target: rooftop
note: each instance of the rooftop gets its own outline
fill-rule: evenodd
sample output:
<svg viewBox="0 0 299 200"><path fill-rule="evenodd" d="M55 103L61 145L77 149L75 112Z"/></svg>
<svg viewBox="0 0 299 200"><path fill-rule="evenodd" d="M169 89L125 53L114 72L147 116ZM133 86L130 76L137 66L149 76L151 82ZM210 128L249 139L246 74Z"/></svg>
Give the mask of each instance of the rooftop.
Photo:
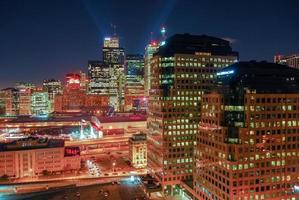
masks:
<svg viewBox="0 0 299 200"><path fill-rule="evenodd" d="M20 116L16 118L12 118L7 120L5 123L21 123L40 122L56 122L75 121L80 121L83 119L89 121L92 117L89 115L75 114L72 116L68 114L69 115L62 116L64 115L58 116L40 117ZM146 115L140 114L135 114L137 115L133 115L113 116L96 116L102 124L103 123L122 122L144 121L147 119Z"/></svg>
<svg viewBox="0 0 299 200"><path fill-rule="evenodd" d="M186 34L176 34L170 37L166 40L164 45L160 46L158 51L157 54L165 56L171 56L175 54L194 54L197 52L202 52L211 53L212 55L229 56L234 56L238 57L238 52L233 52L229 41L220 38L204 35L193 35L185 33Z"/></svg>
<svg viewBox="0 0 299 200"><path fill-rule="evenodd" d="M240 62L236 63L224 68L217 72L217 82L220 87L227 86L225 87L235 88L240 87L249 89L261 93L299 93L299 70L294 68L289 67L285 65L270 63L263 61L261 62L251 61L249 62Z"/></svg>
<svg viewBox="0 0 299 200"><path fill-rule="evenodd" d="M39 138L35 137L26 137L28 138L24 138L10 142L6 143L5 142L1 143L0 144L0 151L8 151L23 150L27 150L45 148L51 148L64 147L64 140L58 139Z"/></svg>

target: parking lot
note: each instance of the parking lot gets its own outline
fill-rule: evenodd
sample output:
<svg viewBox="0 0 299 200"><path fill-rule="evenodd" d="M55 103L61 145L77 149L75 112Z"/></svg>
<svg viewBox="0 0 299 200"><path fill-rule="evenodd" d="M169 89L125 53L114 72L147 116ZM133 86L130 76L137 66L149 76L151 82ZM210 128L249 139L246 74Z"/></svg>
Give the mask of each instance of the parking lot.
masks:
<svg viewBox="0 0 299 200"><path fill-rule="evenodd" d="M109 153L111 152L107 153L104 153L95 157L90 158L87 162L87 166L89 170L90 175L95 176L97 175L97 172L99 172L101 177L102 176L107 176L116 175L114 176L123 175L128 175L131 171L135 171L136 169L130 166L128 159L128 154L125 154L121 152L117 152Z"/></svg>

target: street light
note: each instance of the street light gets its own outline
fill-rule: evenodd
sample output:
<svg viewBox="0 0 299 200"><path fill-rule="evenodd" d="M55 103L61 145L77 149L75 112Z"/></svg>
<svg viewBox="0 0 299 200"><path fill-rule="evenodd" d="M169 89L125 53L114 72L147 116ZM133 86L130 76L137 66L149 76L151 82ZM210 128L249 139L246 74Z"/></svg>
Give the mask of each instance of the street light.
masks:
<svg viewBox="0 0 299 200"><path fill-rule="evenodd" d="M135 178L134 175L131 175L130 179L132 183L133 181L134 183Z"/></svg>
<svg viewBox="0 0 299 200"><path fill-rule="evenodd" d="M112 164L113 168L113 173L115 171L114 168L116 164L114 160Z"/></svg>

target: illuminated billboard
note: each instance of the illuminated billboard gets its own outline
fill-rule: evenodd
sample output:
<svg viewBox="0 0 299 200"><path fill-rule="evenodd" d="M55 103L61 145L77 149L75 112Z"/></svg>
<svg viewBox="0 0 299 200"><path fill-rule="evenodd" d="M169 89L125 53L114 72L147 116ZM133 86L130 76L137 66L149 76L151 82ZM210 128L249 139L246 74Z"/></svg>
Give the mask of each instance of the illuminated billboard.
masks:
<svg viewBox="0 0 299 200"><path fill-rule="evenodd" d="M78 147L65 147L65 151L64 155L65 157L76 156L80 156L80 148Z"/></svg>

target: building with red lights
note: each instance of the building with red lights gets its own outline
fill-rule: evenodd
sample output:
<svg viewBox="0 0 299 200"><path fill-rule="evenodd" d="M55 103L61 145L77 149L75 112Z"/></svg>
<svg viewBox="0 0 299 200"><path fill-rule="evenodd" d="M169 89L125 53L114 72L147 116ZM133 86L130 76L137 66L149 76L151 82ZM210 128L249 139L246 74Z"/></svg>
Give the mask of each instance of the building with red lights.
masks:
<svg viewBox="0 0 299 200"><path fill-rule="evenodd" d="M263 62L240 62L223 69L217 73L217 86L211 93L203 95L202 100L201 120L199 124L199 130L195 152L194 189L197 199L204 200L212 199L225 200L265 199L278 200L294 200L299 198L299 194L294 194L299 182L299 136L299 70L282 65Z"/></svg>
<svg viewBox="0 0 299 200"><path fill-rule="evenodd" d="M104 110L106 110L109 104L109 98L108 96L92 94L87 94L87 93L86 89L87 85L81 83L82 79L80 74L77 74L73 73L71 74L67 74L66 77L66 86L64 89L62 94L58 94L55 96L54 105L54 111L57 112L82 112L80 111L89 112L93 112L93 110L99 111ZM87 80L87 77L82 80Z"/></svg>
<svg viewBox="0 0 299 200"><path fill-rule="evenodd" d="M69 73L68 75L67 73L65 77L66 81L66 89L69 90L81 90L81 77L79 73Z"/></svg>
<svg viewBox="0 0 299 200"><path fill-rule="evenodd" d="M104 111L106 111L109 104L109 97L107 96L102 96L89 94L85 94L83 91L77 90L79 91L65 91L63 94L55 96L54 111L57 112L79 112L83 111L86 112L99 111L99 113L104 113Z"/></svg>

